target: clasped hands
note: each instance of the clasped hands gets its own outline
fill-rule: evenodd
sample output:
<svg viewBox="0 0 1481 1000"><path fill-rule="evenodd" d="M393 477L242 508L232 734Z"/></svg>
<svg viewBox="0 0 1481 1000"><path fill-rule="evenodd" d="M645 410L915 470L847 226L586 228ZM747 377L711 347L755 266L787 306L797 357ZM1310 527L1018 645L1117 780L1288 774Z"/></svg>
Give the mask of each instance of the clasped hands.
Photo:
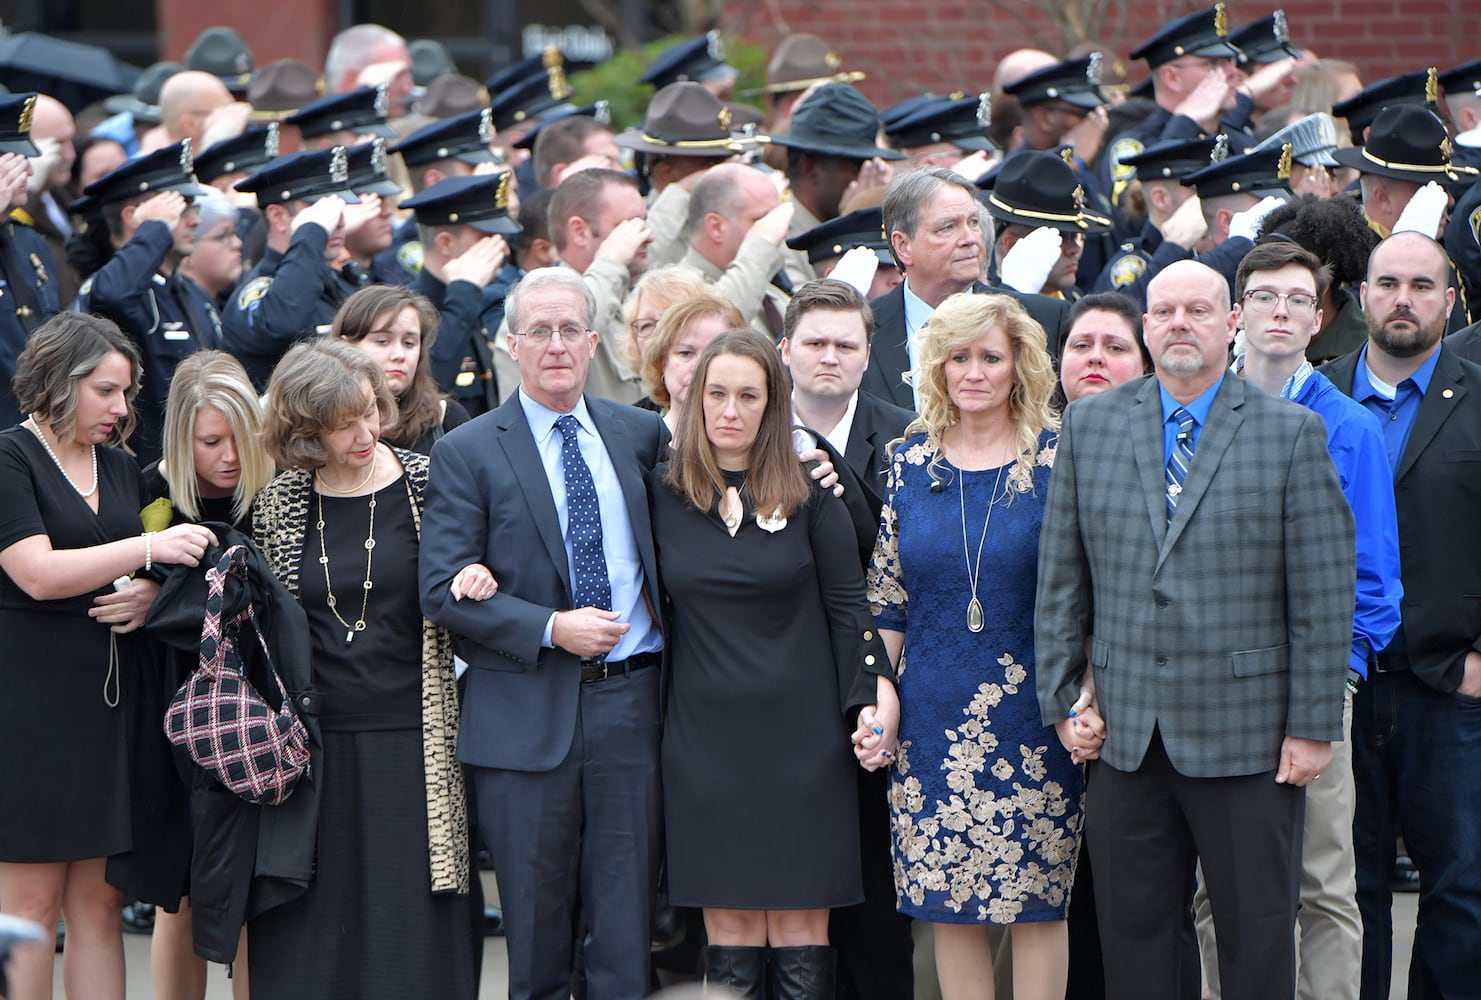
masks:
<svg viewBox="0 0 1481 1000"><path fill-rule="evenodd" d="M895 762L899 747L898 734L900 711L898 695L891 679L880 676L876 678L877 690L875 704L867 705L860 710L857 727L851 738L856 758L864 769L871 772Z"/></svg>
<svg viewBox="0 0 1481 1000"><path fill-rule="evenodd" d="M1096 697L1093 673L1087 670L1079 696L1071 708L1068 717L1057 723L1055 729L1061 743L1077 763L1098 759L1107 734L1106 725L1100 714Z"/></svg>

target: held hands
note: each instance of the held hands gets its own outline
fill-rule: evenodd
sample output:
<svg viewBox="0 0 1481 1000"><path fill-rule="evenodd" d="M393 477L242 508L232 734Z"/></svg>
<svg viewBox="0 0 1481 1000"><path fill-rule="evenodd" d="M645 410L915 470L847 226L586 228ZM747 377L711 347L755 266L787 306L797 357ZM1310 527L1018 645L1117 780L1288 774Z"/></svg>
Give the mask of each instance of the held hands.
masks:
<svg viewBox="0 0 1481 1000"><path fill-rule="evenodd" d="M149 544L150 555L154 563L175 564L193 567L198 565L209 547L218 544L216 535L203 525L181 524L153 534Z"/></svg>
<svg viewBox="0 0 1481 1000"><path fill-rule="evenodd" d="M1052 227L1040 227L1016 242L1004 257L1000 267L1000 275L1002 283L1024 294L1036 294L1041 292L1061 254L1062 240L1060 232Z"/></svg>
<svg viewBox="0 0 1481 1000"><path fill-rule="evenodd" d="M1056 732L1062 744L1077 763L1097 759L1107 734L1106 726L1100 714L1096 701L1093 675L1087 670L1080 694L1071 709L1068 717L1056 724Z"/></svg>
<svg viewBox="0 0 1481 1000"><path fill-rule="evenodd" d="M502 236L490 235L477 241L462 254L448 262L444 269L447 284L460 280L469 282L482 289L490 283L508 257L508 247Z"/></svg>
<svg viewBox="0 0 1481 1000"><path fill-rule="evenodd" d="M861 709L856 730L851 736L855 754L861 766L870 771L893 764L899 750L898 729L900 710L898 696L892 681L880 675L877 679L877 703Z"/></svg>
<svg viewBox="0 0 1481 1000"><path fill-rule="evenodd" d="M633 218L619 222L602 242L596 252L596 256L611 260L625 268L629 267L640 250L653 239L652 233L645 219Z"/></svg>
<svg viewBox="0 0 1481 1000"><path fill-rule="evenodd" d="M490 570L478 562L466 566L455 575L450 585L450 594L456 602L465 598L477 601L485 601L497 592L498 585Z"/></svg>
<svg viewBox="0 0 1481 1000"><path fill-rule="evenodd" d="M121 591L113 591L95 598L94 605L88 612L89 616L102 623L109 624L113 633L122 634L134 631L143 625L149 609L160 590L159 584L147 578L137 578L130 581L129 587Z"/></svg>
<svg viewBox="0 0 1481 1000"><path fill-rule="evenodd" d="M617 621L619 612L588 607L569 611L557 612L552 629L552 641L555 646L566 650L583 658L601 656L611 651L623 635L629 631L630 624Z"/></svg>
<svg viewBox="0 0 1481 1000"><path fill-rule="evenodd" d="M1332 755L1330 742L1286 736L1282 743L1280 764L1275 778L1276 782L1302 787L1319 778L1322 772L1330 763Z"/></svg>

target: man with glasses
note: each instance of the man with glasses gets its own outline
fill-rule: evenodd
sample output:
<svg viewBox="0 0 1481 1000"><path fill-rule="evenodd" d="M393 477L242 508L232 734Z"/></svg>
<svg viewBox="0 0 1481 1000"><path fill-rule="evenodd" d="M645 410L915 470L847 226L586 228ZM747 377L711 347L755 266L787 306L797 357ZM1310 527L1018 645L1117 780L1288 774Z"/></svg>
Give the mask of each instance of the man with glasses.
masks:
<svg viewBox="0 0 1481 1000"><path fill-rule="evenodd" d="M1237 270L1237 306L1247 351L1235 364L1239 375L1268 392L1312 410L1323 418L1329 450L1355 521L1356 594L1347 690L1344 694L1344 740L1332 743L1332 761L1319 781L1307 787L1302 846L1301 896L1298 911L1298 996L1303 1000L1358 1000L1362 956L1362 923L1357 904L1353 838L1355 792L1350 739L1352 694L1367 676L1374 654L1387 646L1399 624L1402 592L1394 498L1381 427L1373 415L1340 391L1307 361L1304 353L1322 324L1321 302L1331 275L1315 255L1292 242L1277 239L1252 248ZM1217 997L1219 979L1206 905L1199 905L1205 969Z"/></svg>
<svg viewBox="0 0 1481 1000"><path fill-rule="evenodd" d="M648 993L650 916L658 877L660 632L654 616L660 594L643 478L667 453L667 432L655 413L588 395L588 379L597 350L596 296L580 274L566 267L533 270L511 289L506 302L507 349L519 372L514 390L500 407L450 432L433 448L420 566L423 611L466 639L461 650L469 663L460 724L459 759L470 767L480 806L477 824L494 860L509 949L509 996L515 1000L569 995L574 940L585 937L581 962L591 997L642 997ZM486 564L498 581L498 593L483 603L461 600L453 578L471 561Z"/></svg>

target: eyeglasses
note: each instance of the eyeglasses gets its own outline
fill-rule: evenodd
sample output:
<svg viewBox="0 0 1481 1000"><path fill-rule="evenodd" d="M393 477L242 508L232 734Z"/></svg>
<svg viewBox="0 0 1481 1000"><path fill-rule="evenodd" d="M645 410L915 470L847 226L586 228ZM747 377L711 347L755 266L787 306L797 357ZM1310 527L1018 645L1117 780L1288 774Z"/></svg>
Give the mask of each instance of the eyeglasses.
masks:
<svg viewBox="0 0 1481 1000"><path fill-rule="evenodd" d="M657 320L645 319L635 320L628 324L631 331L637 338L645 338L651 335L655 331L657 324Z"/></svg>
<svg viewBox="0 0 1481 1000"><path fill-rule="evenodd" d="M540 344L547 344L554 338L558 337L562 343L576 344L582 336L591 332L589 328L580 328L573 325L564 325L557 330L549 327L536 327L519 333L531 343Z"/></svg>
<svg viewBox="0 0 1481 1000"><path fill-rule="evenodd" d="M1315 308L1316 300L1314 296L1301 292L1285 293L1278 293L1266 290L1254 290L1246 293L1244 299L1250 309L1262 312L1269 312L1274 310L1278 301L1284 299L1289 310L1293 313L1309 313Z"/></svg>

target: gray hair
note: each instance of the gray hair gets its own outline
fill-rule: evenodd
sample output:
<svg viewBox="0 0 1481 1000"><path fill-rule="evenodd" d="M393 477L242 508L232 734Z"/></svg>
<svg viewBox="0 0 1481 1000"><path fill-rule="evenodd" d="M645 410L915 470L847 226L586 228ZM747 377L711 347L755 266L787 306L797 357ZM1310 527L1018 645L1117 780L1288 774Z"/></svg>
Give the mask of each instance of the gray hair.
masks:
<svg viewBox="0 0 1481 1000"><path fill-rule="evenodd" d="M224 193L213 188L205 194L196 197L195 203L199 218L196 234L199 239L219 222L229 219L235 224L238 217L238 209Z"/></svg>
<svg viewBox="0 0 1481 1000"><path fill-rule="evenodd" d="M579 273L566 267L552 266L537 269L529 272L509 289L505 303L505 315L510 335L520 332L518 317L526 295L544 288L559 288L580 293L585 302L588 328L595 322L597 308L595 296Z"/></svg>
<svg viewBox="0 0 1481 1000"><path fill-rule="evenodd" d="M329 93L340 92L339 80L348 71L353 69L357 73L368 65L373 50L384 42L399 42L404 45L404 38L396 32L378 24L368 23L354 25L338 33L332 41L325 63L325 85Z"/></svg>
<svg viewBox="0 0 1481 1000"><path fill-rule="evenodd" d="M703 227L705 217L712 212L725 216L732 216L740 210L743 192L735 171L753 169L739 165L723 164L706 171L694 187L690 197L688 212L681 231L681 238L687 242Z"/></svg>
<svg viewBox="0 0 1481 1000"><path fill-rule="evenodd" d="M912 238L919 223L921 208L926 201L952 185L962 188L976 200L978 189L962 176L944 168L926 167L898 175L889 182L882 204L883 230L887 237L897 230Z"/></svg>

